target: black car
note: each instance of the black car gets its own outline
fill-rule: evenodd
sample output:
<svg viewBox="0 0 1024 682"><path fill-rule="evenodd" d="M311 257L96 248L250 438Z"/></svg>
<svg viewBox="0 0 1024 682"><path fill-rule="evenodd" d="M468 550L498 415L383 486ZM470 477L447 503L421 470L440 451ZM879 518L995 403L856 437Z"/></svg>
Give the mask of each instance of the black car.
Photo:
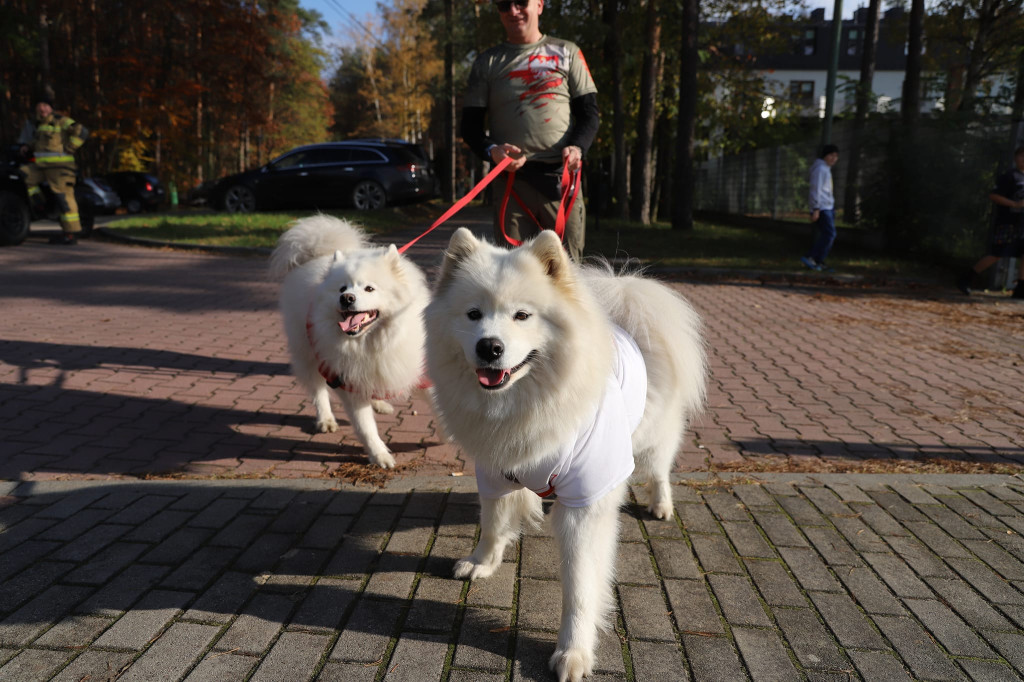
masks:
<svg viewBox="0 0 1024 682"><path fill-rule="evenodd" d="M5 164L0 173L0 246L10 246L19 244L25 240L30 231L30 213L27 192L22 174L18 170L16 166Z"/></svg>
<svg viewBox="0 0 1024 682"><path fill-rule="evenodd" d="M121 199L121 203L129 213L136 213L156 210L163 201L165 196L165 190L157 177L148 173L132 171L121 171L103 175L103 180L112 187Z"/></svg>
<svg viewBox="0 0 1024 682"><path fill-rule="evenodd" d="M298 208L319 209L352 206L360 210L376 209L388 205L434 197L436 181L428 159L420 146L399 140L350 140L297 147L257 169L223 178L211 189L210 200L211 205L233 213L278 208Z"/></svg>

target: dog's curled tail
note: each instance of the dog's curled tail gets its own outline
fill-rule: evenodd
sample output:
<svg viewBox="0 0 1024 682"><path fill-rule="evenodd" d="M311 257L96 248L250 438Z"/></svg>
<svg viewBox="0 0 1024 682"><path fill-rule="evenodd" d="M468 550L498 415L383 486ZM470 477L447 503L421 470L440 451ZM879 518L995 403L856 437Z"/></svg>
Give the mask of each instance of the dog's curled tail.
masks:
<svg viewBox="0 0 1024 682"><path fill-rule="evenodd" d="M270 259L270 274L277 279L281 279L290 271L313 259L340 251L344 253L363 248L367 245L366 236L359 228L347 221L322 214L317 214L294 222L289 229L280 236Z"/></svg>

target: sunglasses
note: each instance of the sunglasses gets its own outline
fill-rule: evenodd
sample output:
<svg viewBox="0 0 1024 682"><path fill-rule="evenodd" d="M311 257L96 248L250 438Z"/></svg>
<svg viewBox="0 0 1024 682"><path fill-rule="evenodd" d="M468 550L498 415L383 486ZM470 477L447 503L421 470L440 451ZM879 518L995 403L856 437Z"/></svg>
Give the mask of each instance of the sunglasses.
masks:
<svg viewBox="0 0 1024 682"><path fill-rule="evenodd" d="M526 8L529 4L529 0L499 0L495 4L499 12L506 13L510 11L513 4L521 10Z"/></svg>

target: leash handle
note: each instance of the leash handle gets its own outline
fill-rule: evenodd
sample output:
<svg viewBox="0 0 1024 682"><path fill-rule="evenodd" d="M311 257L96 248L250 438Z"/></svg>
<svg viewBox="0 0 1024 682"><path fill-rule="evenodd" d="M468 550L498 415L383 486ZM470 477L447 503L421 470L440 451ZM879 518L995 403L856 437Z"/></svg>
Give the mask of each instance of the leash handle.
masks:
<svg viewBox="0 0 1024 682"><path fill-rule="evenodd" d="M564 233L566 224L573 205L578 195L582 165L582 161L576 171L572 174L568 169L568 161L563 163L561 179L562 194L555 222L554 230L560 240L564 242ZM499 226L502 234L506 241L513 246L520 246L523 241L509 236L505 228L505 217L509 198L513 196L524 213L540 228L540 223L518 195L513 190L515 172L510 172L507 177L505 192L502 202L499 220Z"/></svg>
<svg viewBox="0 0 1024 682"><path fill-rule="evenodd" d="M426 231L398 249L398 253L403 253L418 241L463 208L499 174L514 160L510 157L506 156L475 186L464 196L460 199L430 226Z"/></svg>

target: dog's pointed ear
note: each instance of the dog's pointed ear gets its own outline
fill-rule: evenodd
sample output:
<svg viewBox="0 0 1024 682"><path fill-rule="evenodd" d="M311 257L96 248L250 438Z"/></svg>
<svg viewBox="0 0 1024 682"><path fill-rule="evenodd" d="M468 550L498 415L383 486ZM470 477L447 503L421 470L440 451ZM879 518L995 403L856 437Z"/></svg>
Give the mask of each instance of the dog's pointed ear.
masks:
<svg viewBox="0 0 1024 682"><path fill-rule="evenodd" d="M334 253L333 258L333 262L336 263L342 260L343 259L343 255L341 250L336 250Z"/></svg>
<svg viewBox="0 0 1024 682"><path fill-rule="evenodd" d="M396 247L393 243L388 245L385 255L389 262L393 263L397 263L400 259L400 255Z"/></svg>
<svg viewBox="0 0 1024 682"><path fill-rule="evenodd" d="M571 283L574 279L572 273L571 265L568 255L563 247L559 238L553 230L543 230L527 245L530 251L541 263L547 275L557 283Z"/></svg>
<svg viewBox="0 0 1024 682"><path fill-rule="evenodd" d="M479 246L479 242L470 230L464 227L460 227L453 233L448 246L444 254L437 285L437 290L441 291L448 283L452 277L455 270L461 262L467 259Z"/></svg>

